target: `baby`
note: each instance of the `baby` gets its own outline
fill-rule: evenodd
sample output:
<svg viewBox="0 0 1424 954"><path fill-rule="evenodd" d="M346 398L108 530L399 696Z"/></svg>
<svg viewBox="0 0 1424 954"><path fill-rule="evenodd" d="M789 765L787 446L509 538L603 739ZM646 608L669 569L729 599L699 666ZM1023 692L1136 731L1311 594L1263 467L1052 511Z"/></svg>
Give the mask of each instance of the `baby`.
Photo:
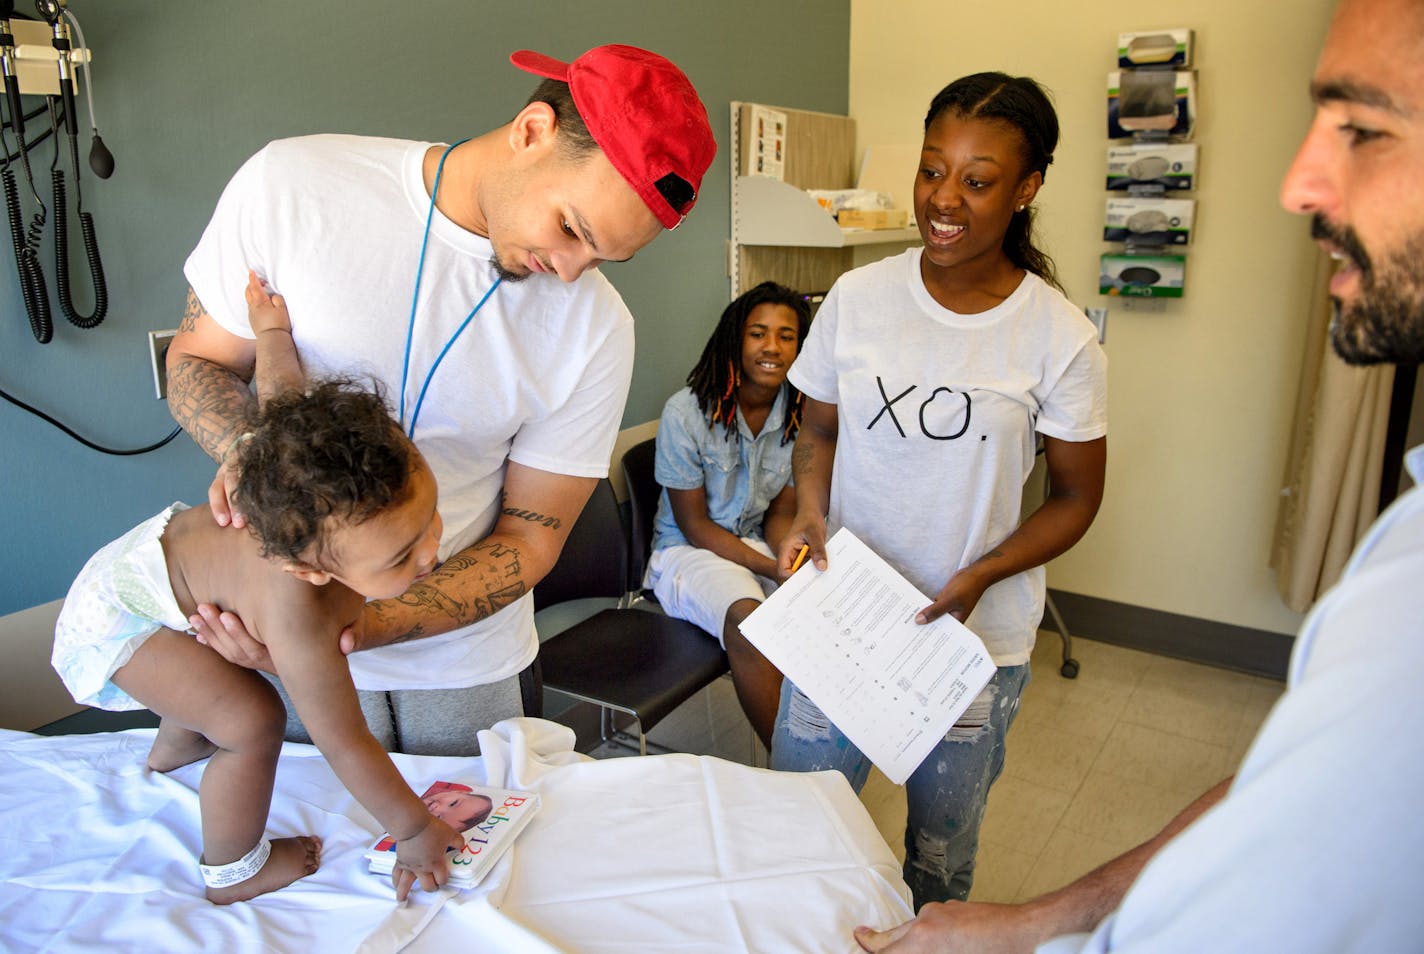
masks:
<svg viewBox="0 0 1424 954"><path fill-rule="evenodd" d="M312 835L268 840L264 834L285 723L285 710L274 688L258 673L234 666L184 632L199 602L230 607L266 647L298 713L340 780L398 843L393 882L402 901L415 882L431 891L448 880L446 849L464 844L460 833L432 814L405 782L367 728L338 639L344 627L359 622L365 600L396 597L434 568L441 529L434 476L378 396L345 381L304 386L285 306L250 272L246 294L256 345L257 397L246 430L226 451L239 472L235 494L247 517L246 530L218 527L209 508L174 504L108 545L88 561L69 592L57 624L53 664L77 702L113 710L150 708L162 718L147 764L161 773L209 756L200 787L201 869L209 901L224 905L276 890L318 869L321 845Z"/></svg>

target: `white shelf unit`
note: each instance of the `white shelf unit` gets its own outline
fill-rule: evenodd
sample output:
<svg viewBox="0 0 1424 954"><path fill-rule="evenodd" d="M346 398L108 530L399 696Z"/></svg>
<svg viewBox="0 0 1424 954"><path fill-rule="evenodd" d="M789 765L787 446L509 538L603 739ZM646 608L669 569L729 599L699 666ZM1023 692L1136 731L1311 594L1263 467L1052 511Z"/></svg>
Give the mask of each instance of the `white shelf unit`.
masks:
<svg viewBox="0 0 1424 954"><path fill-rule="evenodd" d="M898 246L920 242L918 228L876 230L840 229L834 218L805 191L809 189L842 189L854 187L855 123L846 116L770 107L787 115L786 156L783 180L744 174L750 165L751 143L741 136L743 121L748 121L754 103L731 102L732 157L731 168L731 222L728 264L731 298L762 281L771 279L805 292L826 291L840 274L862 262L857 249L870 250L869 260Z"/></svg>
<svg viewBox="0 0 1424 954"><path fill-rule="evenodd" d="M920 239L917 227L893 229L845 229L805 191L782 181L762 176L737 176L733 185L733 204L737 217L733 226L737 242L742 245L765 246L794 246L835 248L896 242L912 242Z"/></svg>

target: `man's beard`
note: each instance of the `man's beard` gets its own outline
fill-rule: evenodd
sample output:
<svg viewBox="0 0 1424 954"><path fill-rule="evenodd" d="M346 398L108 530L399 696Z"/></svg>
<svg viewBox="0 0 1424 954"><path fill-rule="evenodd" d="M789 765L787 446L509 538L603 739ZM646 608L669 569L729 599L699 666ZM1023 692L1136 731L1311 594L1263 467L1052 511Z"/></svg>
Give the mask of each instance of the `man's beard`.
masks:
<svg viewBox="0 0 1424 954"><path fill-rule="evenodd" d="M501 281L511 283L516 283L521 282L530 277L532 272L528 271L520 272L515 272L502 265L497 254L491 254L490 261L491 266Z"/></svg>
<svg viewBox="0 0 1424 954"><path fill-rule="evenodd" d="M1384 363L1424 364L1424 234L1411 235L1399 250L1384 255L1375 260L1365 251L1353 230L1346 226L1333 226L1318 213L1312 221L1312 235L1332 242L1360 271L1359 292L1348 306L1332 295L1334 311L1330 329L1331 341L1336 351L1348 364L1361 365Z"/></svg>

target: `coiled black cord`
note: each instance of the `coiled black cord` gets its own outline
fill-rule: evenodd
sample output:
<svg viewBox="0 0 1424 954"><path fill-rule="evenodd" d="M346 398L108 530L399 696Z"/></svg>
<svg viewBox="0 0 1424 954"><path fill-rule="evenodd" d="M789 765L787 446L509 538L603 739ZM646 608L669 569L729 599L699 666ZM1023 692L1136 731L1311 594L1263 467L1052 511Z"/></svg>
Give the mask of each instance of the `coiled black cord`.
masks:
<svg viewBox="0 0 1424 954"><path fill-rule="evenodd" d="M23 130L26 122L39 114L40 110L25 116L19 104L18 90L13 77L6 77L6 103L10 108L9 120L0 129L0 144L3 144L3 128L11 129L16 137L17 151L13 156L5 149L2 172L6 204L15 251L20 288L34 336L39 343L45 344L52 340L53 326L47 287L38 253L42 240L47 211L35 188L28 152ZM38 210L30 224L27 236L23 234L21 224L23 217L11 163L16 157L20 160ZM40 140L52 134L52 130L41 135Z"/></svg>
<svg viewBox="0 0 1424 954"><path fill-rule="evenodd" d="M80 198L79 221L94 290L94 309L90 315L79 314L74 308L69 278L68 260L67 203L63 169L52 169L55 227L56 282L60 305L65 316L74 326L84 329L96 327L104 320L107 308L107 289L92 217L89 213L82 211L82 194ZM70 137L71 152L78 177L77 150L74 137Z"/></svg>
<svg viewBox="0 0 1424 954"><path fill-rule="evenodd" d="M4 197L17 264L20 288L33 334L38 343L45 344L52 340L53 324L46 284L41 263L37 252L45 223L46 211L42 203L30 224L28 238L22 230L22 214L14 172L7 164L0 172L0 178L3 182Z"/></svg>

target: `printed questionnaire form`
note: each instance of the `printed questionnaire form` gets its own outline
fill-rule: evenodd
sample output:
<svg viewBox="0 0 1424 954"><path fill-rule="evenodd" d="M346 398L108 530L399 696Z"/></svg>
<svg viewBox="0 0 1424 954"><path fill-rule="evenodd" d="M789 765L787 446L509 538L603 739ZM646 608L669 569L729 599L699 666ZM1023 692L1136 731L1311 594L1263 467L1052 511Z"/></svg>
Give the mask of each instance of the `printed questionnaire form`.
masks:
<svg viewBox="0 0 1424 954"><path fill-rule="evenodd" d="M993 676L995 667L983 643L956 619L947 615L922 626L914 618L931 601L847 529L841 528L826 545L828 568L821 572L809 561L741 623L741 632L809 698L895 784L903 784Z"/></svg>

